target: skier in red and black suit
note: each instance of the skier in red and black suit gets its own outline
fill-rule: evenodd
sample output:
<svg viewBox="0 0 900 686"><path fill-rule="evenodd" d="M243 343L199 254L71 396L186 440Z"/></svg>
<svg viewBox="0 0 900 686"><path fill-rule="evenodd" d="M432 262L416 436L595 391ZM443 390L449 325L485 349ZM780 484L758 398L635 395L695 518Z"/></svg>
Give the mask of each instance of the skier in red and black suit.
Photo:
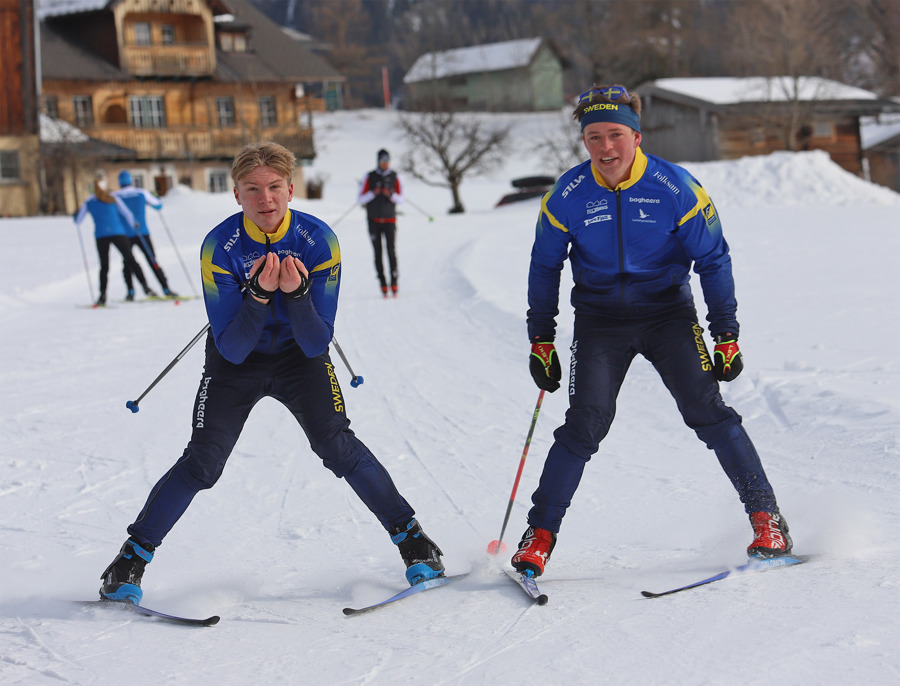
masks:
<svg viewBox="0 0 900 686"><path fill-rule="evenodd" d="M398 280L397 259L395 249L396 223L396 205L403 202L400 179L397 173L389 168L390 156L387 150L382 149L377 152L377 168L368 173L361 185L357 201L361 205L365 205L367 210L368 229L374 252L374 262L382 293L386 298L388 293L388 282L384 273L382 251L382 237L386 246L390 273L390 289L395 298L398 290Z"/></svg>

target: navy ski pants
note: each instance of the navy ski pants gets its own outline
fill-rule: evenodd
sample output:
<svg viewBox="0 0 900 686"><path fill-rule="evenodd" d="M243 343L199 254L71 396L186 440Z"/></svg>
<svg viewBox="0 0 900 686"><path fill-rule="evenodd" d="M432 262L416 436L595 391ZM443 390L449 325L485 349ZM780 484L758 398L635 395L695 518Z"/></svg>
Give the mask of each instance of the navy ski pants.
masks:
<svg viewBox="0 0 900 686"><path fill-rule="evenodd" d="M533 506L528 515L529 525L557 532L581 479L585 465L599 448L599 443L607 435L615 415L617 397L632 360L640 353L652 363L675 400L684 421L715 454L748 512L776 510L775 497L757 453L736 412L723 402L695 311L691 309L674 312L663 319L641 320L622 320L576 315L568 387L570 405L563 424L554 433L554 442L546 458L538 488L532 496Z"/></svg>
<svg viewBox="0 0 900 686"><path fill-rule="evenodd" d="M152 489L147 501L134 523L128 527L128 533L139 541L158 546L188 507L196 493L216 483L252 409L264 397L272 397L285 405L302 427L313 451L338 478L344 478L385 529L406 524L415 516L412 508L399 493L387 471L349 427L342 394L327 352L314 358L307 358L297 346L278 354L251 353L242 364L233 364L221 357L211 336L206 341L206 362L194 406L192 435L183 455Z"/></svg>

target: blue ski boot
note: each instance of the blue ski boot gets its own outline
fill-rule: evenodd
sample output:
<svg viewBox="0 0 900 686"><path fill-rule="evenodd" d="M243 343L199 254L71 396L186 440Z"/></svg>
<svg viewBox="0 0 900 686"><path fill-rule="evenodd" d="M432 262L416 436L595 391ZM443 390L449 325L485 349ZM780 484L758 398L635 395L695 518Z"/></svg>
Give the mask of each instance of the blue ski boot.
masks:
<svg viewBox="0 0 900 686"><path fill-rule="evenodd" d="M444 575L444 567L440 558L443 553L431 539L425 535L416 519L412 519L407 525L392 528L389 532L392 540L398 547L401 555L407 567L406 577L411 586L426 580Z"/></svg>
<svg viewBox="0 0 900 686"><path fill-rule="evenodd" d="M100 597L105 600L130 602L136 605L140 603L142 592L140 584L145 565L153 559L153 546L141 545L130 537L123 545L118 555L101 576L103 583L100 590Z"/></svg>

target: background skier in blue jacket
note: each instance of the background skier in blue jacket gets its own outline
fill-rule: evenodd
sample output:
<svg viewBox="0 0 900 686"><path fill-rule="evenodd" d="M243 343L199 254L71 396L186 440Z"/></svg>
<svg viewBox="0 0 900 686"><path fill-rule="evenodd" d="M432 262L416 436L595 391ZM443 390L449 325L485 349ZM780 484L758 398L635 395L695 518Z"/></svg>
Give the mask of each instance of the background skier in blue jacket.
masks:
<svg viewBox="0 0 900 686"><path fill-rule="evenodd" d="M333 333L341 275L341 254L336 236L322 220L289 208L295 156L283 146L271 142L243 147L231 166L236 200L243 210L222 222L207 235L200 249L204 296L211 329L207 339L205 365L194 407L192 436L182 456L152 489L144 507L128 529L129 537L102 576L101 598L138 603L142 596L140 584L146 563L199 491L215 485L253 407L264 397L272 397L286 406L302 427L313 451L338 478L343 477L391 536L406 564L406 575L410 585L444 574L440 550L423 532L410 505L399 493L387 471L350 428L341 391L328 352Z"/></svg>
<svg viewBox="0 0 900 686"><path fill-rule="evenodd" d="M747 554L768 558L789 553L793 544L757 452L741 424L741 417L723 402L717 382L734 380L744 365L737 341L739 331L730 256L717 211L703 187L683 168L641 151L640 97L618 86L596 87L582 94L572 116L581 124L583 142L591 159L565 172L542 201L529 271L527 327L532 349L529 368L538 387L551 393L560 387L561 371L554 344L561 270L566 259L570 259L574 282L571 299L575 314L565 423L556 430L528 516L529 525L511 562L516 569L536 577L542 574L555 544L561 523L589 460L607 434L614 417L617 396L632 360L639 353L652 363L675 400L685 422L715 454L742 501L755 533ZM712 357L705 344L688 282L691 267L699 277L708 312L707 320L715 345Z"/></svg>
<svg viewBox="0 0 900 686"><path fill-rule="evenodd" d="M118 176L119 189L112 194L121 199L133 214L135 222L127 227L126 234L133 247L137 247L144 255L155 275L162 289L164 295L171 297L178 295L170 290L166 276L158 262L157 255L150 236L146 215L147 205L159 212L162 208L162 201L145 189L133 186L130 172L123 170Z"/></svg>
<svg viewBox="0 0 900 686"><path fill-rule="evenodd" d="M95 177L93 193L81 206L73 217L77 228L89 212L93 220L95 228L94 234L99 258L99 295L96 305L106 305L107 295L110 244L121 253L123 264L123 275L127 290L126 300L133 300L134 292L132 275L136 276L147 294L153 294L147 284L142 272L133 255L130 243L126 235L126 226L134 226L135 222L134 216L123 202L108 192L102 174Z"/></svg>

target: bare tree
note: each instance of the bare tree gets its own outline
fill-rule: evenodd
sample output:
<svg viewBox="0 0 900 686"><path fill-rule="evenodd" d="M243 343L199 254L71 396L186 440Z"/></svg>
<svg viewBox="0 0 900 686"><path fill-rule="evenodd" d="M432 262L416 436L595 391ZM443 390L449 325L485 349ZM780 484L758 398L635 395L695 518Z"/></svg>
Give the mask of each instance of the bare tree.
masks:
<svg viewBox="0 0 900 686"><path fill-rule="evenodd" d="M406 137L411 144L409 153L405 161L404 170L427 185L449 188L454 202L449 213L461 213L465 211L460 194L460 187L465 177L489 171L498 165L506 154L510 127L500 127L474 114L463 114L446 111L433 111L422 113L414 113L402 116L400 122Z"/></svg>

